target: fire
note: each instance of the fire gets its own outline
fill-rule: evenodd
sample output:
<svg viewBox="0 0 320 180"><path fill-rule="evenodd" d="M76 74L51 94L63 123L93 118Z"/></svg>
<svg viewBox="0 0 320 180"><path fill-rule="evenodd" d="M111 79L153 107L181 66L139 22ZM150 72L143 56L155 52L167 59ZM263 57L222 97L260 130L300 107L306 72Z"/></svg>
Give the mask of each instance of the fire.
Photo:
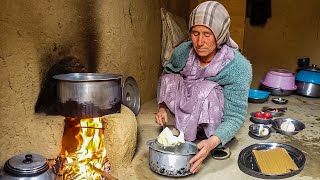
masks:
<svg viewBox="0 0 320 180"><path fill-rule="evenodd" d="M63 155L64 159L63 179L68 180L84 180L82 179L91 180L99 180L103 179L101 174L97 173L96 169L101 170L101 172L109 172L110 165L107 159L107 154L104 142L104 137L101 118L90 118L86 119L80 119L80 124L76 127L80 128L79 133L74 137L78 140L78 144L76 152L70 152L70 150L66 149Z"/></svg>

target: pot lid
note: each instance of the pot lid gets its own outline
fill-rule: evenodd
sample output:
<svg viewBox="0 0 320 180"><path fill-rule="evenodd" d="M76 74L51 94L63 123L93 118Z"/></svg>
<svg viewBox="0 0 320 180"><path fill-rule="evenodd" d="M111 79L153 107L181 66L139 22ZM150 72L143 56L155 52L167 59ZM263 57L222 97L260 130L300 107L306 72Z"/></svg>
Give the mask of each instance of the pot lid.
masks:
<svg viewBox="0 0 320 180"><path fill-rule="evenodd" d="M46 158L40 155L32 153L28 154L21 154L13 157L6 161L6 162L4 167L5 171L14 176L24 176L22 177L28 176L26 177L35 176L41 174L45 172L49 169L49 165Z"/></svg>
<svg viewBox="0 0 320 180"><path fill-rule="evenodd" d="M113 74L112 74L94 73L67 73L69 74L64 74L54 75L53 78L58 80L65 81L82 82L100 81L117 80L121 78L122 76L123 75Z"/></svg>
<svg viewBox="0 0 320 180"><path fill-rule="evenodd" d="M313 64L312 66L299 68L298 70L303 70L316 72L320 72L320 68L316 65Z"/></svg>
<svg viewBox="0 0 320 180"><path fill-rule="evenodd" d="M136 116L139 114L140 108L140 95L139 88L136 81L133 77L129 76L124 76L126 77L122 78L122 103L126 106L131 110L133 111L133 112Z"/></svg>

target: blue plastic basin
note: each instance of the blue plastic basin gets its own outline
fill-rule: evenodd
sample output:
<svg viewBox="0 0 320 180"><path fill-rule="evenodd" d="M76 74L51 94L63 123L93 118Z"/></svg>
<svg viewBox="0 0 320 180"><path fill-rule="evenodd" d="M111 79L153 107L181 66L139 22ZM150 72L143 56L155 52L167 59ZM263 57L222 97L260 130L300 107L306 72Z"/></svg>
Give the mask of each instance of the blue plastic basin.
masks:
<svg viewBox="0 0 320 180"><path fill-rule="evenodd" d="M249 98L258 99L264 99L268 97L271 93L266 91L251 89L249 91Z"/></svg>

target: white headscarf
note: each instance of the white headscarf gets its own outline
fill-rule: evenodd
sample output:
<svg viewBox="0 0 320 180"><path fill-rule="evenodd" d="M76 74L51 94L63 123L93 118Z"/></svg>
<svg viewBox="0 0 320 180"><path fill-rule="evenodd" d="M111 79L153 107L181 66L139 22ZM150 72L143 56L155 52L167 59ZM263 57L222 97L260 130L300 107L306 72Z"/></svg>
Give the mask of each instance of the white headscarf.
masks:
<svg viewBox="0 0 320 180"><path fill-rule="evenodd" d="M232 48L237 49L238 49L238 45L231 39L229 30L230 24L230 17L228 12L223 5L215 1L207 1L200 4L191 12L189 20L189 31L190 31L192 27L198 25L202 25L207 27L211 29L216 38L217 43L217 47L220 49L223 44L225 44Z"/></svg>

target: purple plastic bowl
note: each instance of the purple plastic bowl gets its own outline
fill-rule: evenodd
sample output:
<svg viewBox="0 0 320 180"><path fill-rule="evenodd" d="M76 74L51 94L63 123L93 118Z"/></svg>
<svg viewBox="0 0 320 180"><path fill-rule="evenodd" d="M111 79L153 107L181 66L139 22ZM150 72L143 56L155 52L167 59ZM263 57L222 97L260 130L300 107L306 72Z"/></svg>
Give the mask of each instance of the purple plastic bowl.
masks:
<svg viewBox="0 0 320 180"><path fill-rule="evenodd" d="M297 86L295 84L295 74L290 71L283 69L273 69L269 71L268 72L265 77L261 82L264 85L273 88L285 90L293 90L297 89Z"/></svg>

